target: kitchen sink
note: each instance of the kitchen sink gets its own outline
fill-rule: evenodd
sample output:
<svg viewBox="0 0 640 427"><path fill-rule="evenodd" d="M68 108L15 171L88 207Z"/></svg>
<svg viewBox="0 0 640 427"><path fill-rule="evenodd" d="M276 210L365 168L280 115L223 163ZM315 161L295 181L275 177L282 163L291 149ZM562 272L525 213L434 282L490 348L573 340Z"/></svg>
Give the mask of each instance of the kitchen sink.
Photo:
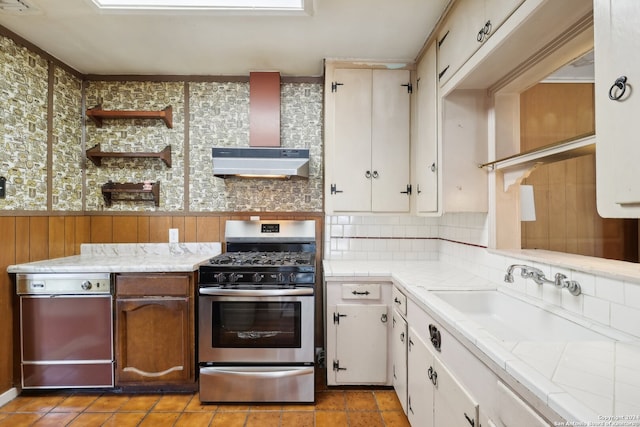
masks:
<svg viewBox="0 0 640 427"><path fill-rule="evenodd" d="M595 332L587 327L537 306L495 290L480 290L476 291L435 291L429 292L458 311L470 320L474 321L492 335L503 341L592 341L613 340L608 336Z"/></svg>

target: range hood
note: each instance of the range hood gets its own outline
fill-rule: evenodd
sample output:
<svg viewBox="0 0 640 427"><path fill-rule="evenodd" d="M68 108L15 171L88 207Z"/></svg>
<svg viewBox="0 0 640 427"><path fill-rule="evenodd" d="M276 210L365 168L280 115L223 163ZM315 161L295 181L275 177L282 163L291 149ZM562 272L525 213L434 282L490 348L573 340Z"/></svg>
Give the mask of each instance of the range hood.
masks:
<svg viewBox="0 0 640 427"><path fill-rule="evenodd" d="M294 176L308 178L309 174L309 149L284 148L280 147L251 147L247 148L225 147L213 147L212 151L214 176L224 178L233 176L246 177L279 178L290 178Z"/></svg>

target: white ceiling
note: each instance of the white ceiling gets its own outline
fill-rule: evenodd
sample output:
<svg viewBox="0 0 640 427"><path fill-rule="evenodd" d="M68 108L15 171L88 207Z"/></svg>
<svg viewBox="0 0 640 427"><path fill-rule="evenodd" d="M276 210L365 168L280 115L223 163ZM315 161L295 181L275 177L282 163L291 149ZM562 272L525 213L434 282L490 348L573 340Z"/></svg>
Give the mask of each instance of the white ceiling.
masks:
<svg viewBox="0 0 640 427"><path fill-rule="evenodd" d="M322 59L327 58L404 62L413 61L450 0L314 0L313 16L262 16L207 12L164 12L146 13L137 11L128 13L100 12L91 0L24 0L37 11L19 14L0 11L0 24L83 74L186 75L247 75L252 71L278 71L284 76L322 76Z"/></svg>

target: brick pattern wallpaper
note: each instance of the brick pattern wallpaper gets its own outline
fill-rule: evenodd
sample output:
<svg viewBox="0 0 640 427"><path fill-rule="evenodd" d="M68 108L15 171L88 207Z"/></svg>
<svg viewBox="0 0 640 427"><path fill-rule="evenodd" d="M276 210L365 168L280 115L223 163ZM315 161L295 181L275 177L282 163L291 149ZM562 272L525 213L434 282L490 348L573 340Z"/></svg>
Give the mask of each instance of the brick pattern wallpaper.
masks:
<svg viewBox="0 0 640 427"><path fill-rule="evenodd" d="M8 38L0 37L0 175L7 179L7 195L5 199L0 199L0 210L47 210L47 119L48 65L46 60L24 48L18 46Z"/></svg>

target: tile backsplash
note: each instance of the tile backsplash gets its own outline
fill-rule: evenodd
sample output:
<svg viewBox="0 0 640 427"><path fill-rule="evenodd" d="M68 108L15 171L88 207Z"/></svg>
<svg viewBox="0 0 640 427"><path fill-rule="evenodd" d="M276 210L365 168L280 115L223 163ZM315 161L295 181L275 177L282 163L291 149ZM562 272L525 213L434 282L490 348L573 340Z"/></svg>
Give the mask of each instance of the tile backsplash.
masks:
<svg viewBox="0 0 640 427"><path fill-rule="evenodd" d="M325 221L325 259L366 260L388 259L403 260L441 260L469 271L496 284L569 311L594 321L594 328L599 324L612 327L627 334L640 337L640 265L616 261L551 252L518 254L487 249L488 235L487 214L468 213L444 214L438 218L429 218L402 216L326 216ZM582 292L579 296L572 295L565 289L559 289L550 284L539 285L529 279L523 279L518 272L514 275L514 283L504 283L504 276L510 264L524 264L540 268L548 278L559 272L580 283Z"/></svg>

